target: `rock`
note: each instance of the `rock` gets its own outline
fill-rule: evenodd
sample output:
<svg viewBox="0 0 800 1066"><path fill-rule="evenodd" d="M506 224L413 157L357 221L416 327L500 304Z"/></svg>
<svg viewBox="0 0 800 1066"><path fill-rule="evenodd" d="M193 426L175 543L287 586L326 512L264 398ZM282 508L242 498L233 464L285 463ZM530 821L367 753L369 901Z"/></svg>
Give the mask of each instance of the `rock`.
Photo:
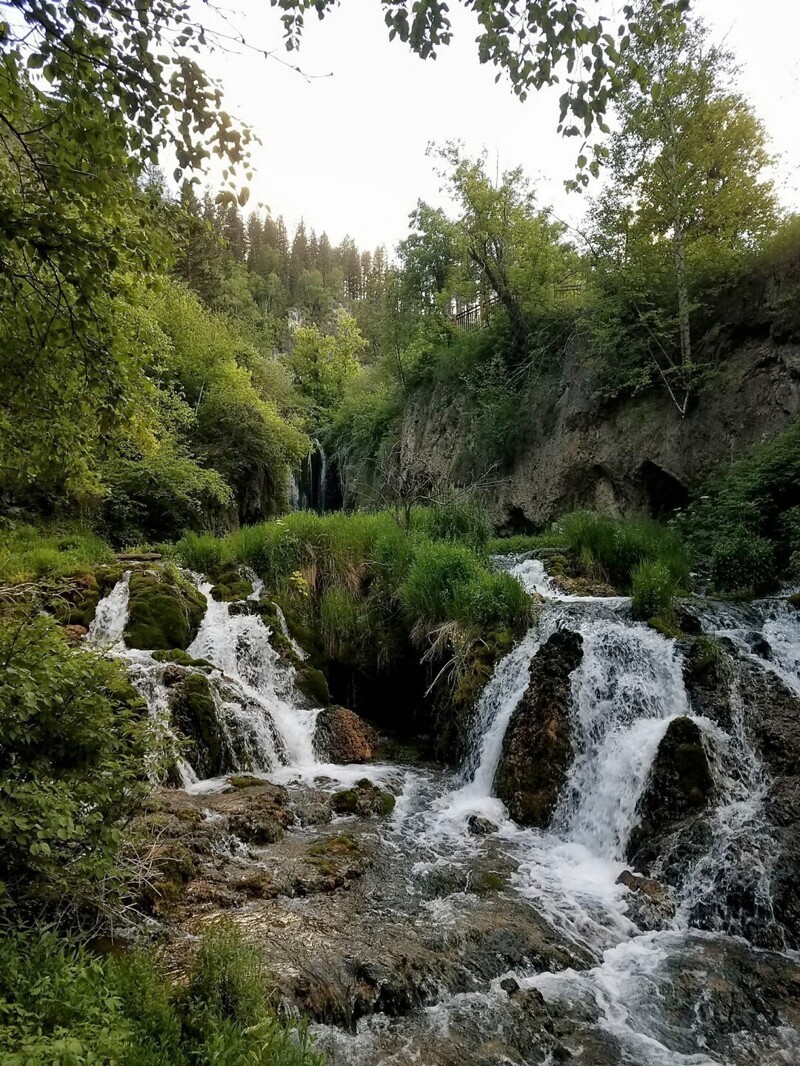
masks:
<svg viewBox="0 0 800 1066"><path fill-rule="evenodd" d="M88 627L81 625L73 624L64 626L64 630L67 640L72 644L77 644L84 640L88 633Z"/></svg>
<svg viewBox="0 0 800 1066"><path fill-rule="evenodd" d="M692 709L696 715L706 717L727 729L731 724L731 703L732 659L730 652L720 641L703 636L697 636L679 641L683 657L683 678Z"/></svg>
<svg viewBox="0 0 800 1066"><path fill-rule="evenodd" d="M155 571L141 571L131 574L128 622L123 635L128 648L152 650L186 649L195 637L206 611L206 598L185 579L170 571L162 570Z"/></svg>
<svg viewBox="0 0 800 1066"><path fill-rule="evenodd" d="M316 707L326 707L330 702L330 694L327 681L323 672L305 663L301 663L296 667L295 684L298 690Z"/></svg>
<svg viewBox="0 0 800 1066"><path fill-rule="evenodd" d="M510 996L520 991L520 986L516 979L509 977L510 978L505 978L500 981L500 988Z"/></svg>
<svg viewBox="0 0 800 1066"><path fill-rule="evenodd" d="M684 716L671 721L660 743L651 770L648 782L637 804L638 824L631 835L627 850L628 861L638 868L645 869L663 852L664 838L678 829L686 821L706 809L712 797L713 782L700 729L694 720Z"/></svg>
<svg viewBox="0 0 800 1066"><path fill-rule="evenodd" d="M470 833L477 836L489 835L493 833L497 830L498 826L489 819L476 815L471 815L467 821L467 826Z"/></svg>
<svg viewBox="0 0 800 1066"><path fill-rule="evenodd" d="M582 658L582 639L579 634L562 629L553 634L534 657L530 670L530 683L509 723L494 784L496 795L506 804L512 817L522 824L543 827L548 824L567 774L573 753L569 715L570 688L568 680Z"/></svg>
<svg viewBox="0 0 800 1066"><path fill-rule="evenodd" d="M201 778L217 776L234 767L227 766L225 743L216 708L207 678L203 674L183 673L182 677L170 688L169 705L174 728L190 742L189 762Z"/></svg>
<svg viewBox="0 0 800 1066"><path fill-rule="evenodd" d="M389 815L395 807L395 797L390 793L383 791L367 779L362 779L352 788L335 793L331 800L331 808L338 815L355 814L361 817L368 817L372 815Z"/></svg>
<svg viewBox="0 0 800 1066"><path fill-rule="evenodd" d="M181 666L199 669L213 669L213 664L205 659L196 659L189 655L185 650L177 649L163 650L153 652L152 658L157 662L174 664Z"/></svg>
<svg viewBox="0 0 800 1066"><path fill-rule="evenodd" d="M238 567L228 567L215 574L215 583L211 589L211 597L217 601L232 602L243 601L253 593L253 586L251 581L242 575Z"/></svg>
<svg viewBox="0 0 800 1066"><path fill-rule="evenodd" d="M324 761L346 764L366 762L374 757L379 741L377 732L353 712L343 707L333 707L322 710L317 718L314 739L314 751L318 758Z"/></svg>
<svg viewBox="0 0 800 1066"><path fill-rule="evenodd" d="M746 639L753 653L763 659L768 660L772 658L772 650L769 643L760 632L755 631L747 634Z"/></svg>
<svg viewBox="0 0 800 1066"><path fill-rule="evenodd" d="M631 894L628 903L628 915L642 931L660 930L674 917L676 910L674 901L667 888L656 880L638 875L626 869L618 877L616 883L624 885Z"/></svg>

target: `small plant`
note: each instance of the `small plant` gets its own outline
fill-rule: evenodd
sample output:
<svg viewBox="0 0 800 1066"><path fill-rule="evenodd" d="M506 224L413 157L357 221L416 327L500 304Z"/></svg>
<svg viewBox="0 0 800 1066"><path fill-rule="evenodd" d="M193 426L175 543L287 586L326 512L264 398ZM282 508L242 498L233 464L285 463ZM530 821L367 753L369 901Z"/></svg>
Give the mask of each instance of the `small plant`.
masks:
<svg viewBox="0 0 800 1066"><path fill-rule="evenodd" d="M675 578L667 566L661 562L645 562L636 567L632 575L632 610L634 618L641 620L656 618L668 620L672 612L677 588Z"/></svg>

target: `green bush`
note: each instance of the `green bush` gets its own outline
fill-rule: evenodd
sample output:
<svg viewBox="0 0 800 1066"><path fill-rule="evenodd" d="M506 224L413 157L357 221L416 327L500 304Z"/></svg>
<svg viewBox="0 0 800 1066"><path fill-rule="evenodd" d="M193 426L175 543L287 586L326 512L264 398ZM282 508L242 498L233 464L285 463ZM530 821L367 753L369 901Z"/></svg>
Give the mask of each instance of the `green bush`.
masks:
<svg viewBox="0 0 800 1066"><path fill-rule="evenodd" d="M159 958L153 951L137 950L119 958L95 958L75 939L61 939L49 932L13 933L0 938L0 1041L3 1066L202 1066L321 1066L321 1056L313 1052L304 1027L280 1022L268 1003L268 982L256 949L247 947L233 931L224 926L207 934L193 960L185 987L171 982L163 975Z"/></svg>
<svg viewBox="0 0 800 1066"><path fill-rule="evenodd" d="M800 421L770 441L757 447L746 457L714 475L700 488L683 519L690 545L714 588L720 591L754 593L767 592L784 577L790 577L792 555L800 549L800 522L797 517L800 506Z"/></svg>
<svg viewBox="0 0 800 1066"><path fill-rule="evenodd" d="M665 620L671 615L677 588L675 577L663 562L647 562L639 565L633 570L631 586L633 617L639 620L646 620L657 617Z"/></svg>
<svg viewBox="0 0 800 1066"><path fill-rule="evenodd" d="M135 807L141 794L148 719L120 664L105 660L92 650L70 648L57 626L44 616L31 616L0 624L0 896L0 905L21 910L93 906L114 889L117 851L122 838L120 826Z"/></svg>
<svg viewBox="0 0 800 1066"><path fill-rule="evenodd" d="M86 571L98 565L111 563L115 561L113 552L107 543L95 534L83 529L56 531L24 525L0 531L0 583L12 584L43 579L56 579L65 575Z"/></svg>

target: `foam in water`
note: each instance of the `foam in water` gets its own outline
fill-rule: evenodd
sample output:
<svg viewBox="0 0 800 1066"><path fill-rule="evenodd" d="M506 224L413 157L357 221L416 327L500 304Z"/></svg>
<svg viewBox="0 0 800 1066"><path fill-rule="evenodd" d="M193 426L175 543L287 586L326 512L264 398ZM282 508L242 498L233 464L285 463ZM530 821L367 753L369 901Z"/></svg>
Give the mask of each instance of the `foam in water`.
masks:
<svg viewBox="0 0 800 1066"><path fill-rule="evenodd" d="M87 639L92 643L114 645L120 641L127 622L130 591L129 584L131 572L127 571L117 583L108 595L101 599L96 608L95 616L90 625Z"/></svg>
<svg viewBox="0 0 800 1066"><path fill-rule="evenodd" d="M302 710L289 702L293 689L293 673L281 664L278 655L269 642L270 631L257 615L241 614L231 616L229 603L215 601L210 595L211 583L201 583L200 588L208 601L207 611L196 638L188 649L190 655L210 661L238 684L248 699L244 706L237 700L229 701L222 709L234 715L238 706L247 717L248 733L258 739L261 767L267 769L281 763L288 764L299 772L306 772L318 764L312 749L317 710ZM276 747L276 732L280 739L281 751Z"/></svg>
<svg viewBox="0 0 800 1066"><path fill-rule="evenodd" d="M577 752L553 820L554 830L568 839L584 844L597 854L612 859L623 859L626 843L635 823L636 805L644 787L655 753L671 719L690 712L674 643L643 625L593 621L579 628L583 641L583 661L572 677L571 708L574 743Z"/></svg>

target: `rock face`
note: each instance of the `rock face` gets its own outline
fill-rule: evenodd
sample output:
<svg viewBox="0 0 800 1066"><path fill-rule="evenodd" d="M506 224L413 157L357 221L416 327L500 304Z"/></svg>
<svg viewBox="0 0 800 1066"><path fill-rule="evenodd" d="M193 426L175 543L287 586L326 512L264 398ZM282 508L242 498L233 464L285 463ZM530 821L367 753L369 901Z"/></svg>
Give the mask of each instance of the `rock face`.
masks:
<svg viewBox="0 0 800 1066"><path fill-rule="evenodd" d="M749 729L770 780L765 803L765 815L774 836L775 855L770 883L776 920L783 926L789 946L800 948L800 792L800 697L774 674L751 663L743 663L740 667L739 682L740 692L748 711Z"/></svg>
<svg viewBox="0 0 800 1066"><path fill-rule="evenodd" d="M744 455L751 447L785 428L800 412L800 347L771 342L746 344L725 358L725 388L711 388L701 393L692 409L682 418L664 391L657 388L636 397L602 403L592 377L591 362L577 344L567 351L560 380L538 384L536 398L529 402L529 417L520 436L523 443L502 480L488 495L496 521L514 526L542 525L575 508L590 508L614 515L648 512L658 515L686 502L688 488L718 463ZM406 409L401 432L401 463L409 477L443 482L470 474L468 457L475 421L459 392L442 385L416 393ZM355 499L357 481L344 470L345 495Z"/></svg>
<svg viewBox="0 0 800 1066"><path fill-rule="evenodd" d="M631 835L627 851L629 861L638 868L646 871L664 851L665 838L679 830L707 807L713 793L713 781L699 727L691 718L679 717L672 721L660 743L652 767L649 780L637 806L640 822Z"/></svg>
<svg viewBox="0 0 800 1066"><path fill-rule="evenodd" d="M192 767L202 779L219 775L234 768L226 764L224 740L217 711L207 678L200 673L184 673L180 679L167 678L175 682L170 687L169 702L173 726L190 744L190 749L187 753Z"/></svg>
<svg viewBox="0 0 800 1066"><path fill-rule="evenodd" d="M565 630L553 633L531 662L529 686L513 714L505 736L502 753L494 784L495 793L507 806L512 817L521 824L542 827L548 824L563 786L573 754L569 715L570 675L580 663L582 655L582 639L579 634Z"/></svg>
<svg viewBox="0 0 800 1066"><path fill-rule="evenodd" d="M376 731L352 711L342 707L330 707L321 711L317 718L314 740L314 751L318 758L324 761L340 763L362 763L374 758L379 739Z"/></svg>

